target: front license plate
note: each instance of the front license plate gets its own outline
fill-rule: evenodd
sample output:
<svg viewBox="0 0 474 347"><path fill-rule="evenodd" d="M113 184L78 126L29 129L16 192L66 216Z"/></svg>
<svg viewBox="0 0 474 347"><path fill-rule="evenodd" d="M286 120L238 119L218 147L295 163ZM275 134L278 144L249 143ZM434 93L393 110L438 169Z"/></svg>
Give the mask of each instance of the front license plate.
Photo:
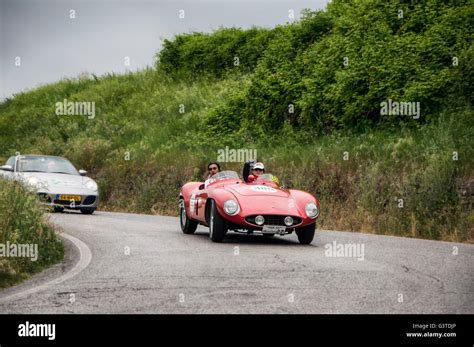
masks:
<svg viewBox="0 0 474 347"><path fill-rule="evenodd" d="M286 227L284 226L268 225L264 225L262 229L262 233L280 234L285 233Z"/></svg>
<svg viewBox="0 0 474 347"><path fill-rule="evenodd" d="M81 201L81 196L75 195L59 195L59 200L68 201Z"/></svg>

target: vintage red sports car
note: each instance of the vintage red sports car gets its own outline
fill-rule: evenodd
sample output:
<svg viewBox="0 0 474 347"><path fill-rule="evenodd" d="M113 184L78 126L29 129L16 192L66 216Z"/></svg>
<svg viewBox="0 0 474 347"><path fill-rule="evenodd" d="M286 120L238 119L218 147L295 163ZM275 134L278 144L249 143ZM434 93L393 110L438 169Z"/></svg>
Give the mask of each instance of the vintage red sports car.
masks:
<svg viewBox="0 0 474 347"><path fill-rule="evenodd" d="M247 233L261 233L265 236L269 236L290 234L295 231L301 244L310 244L314 238L316 221L319 216L320 206L318 201L313 195L303 191L284 188L272 180L272 175L267 174L256 177L251 176L251 183L247 183L241 179L235 171L222 171L211 177L206 183L200 182L189 182L182 187L180 193L180 222L182 231L186 234L193 234L199 224L210 227L210 238L215 242L221 242L228 230Z"/></svg>

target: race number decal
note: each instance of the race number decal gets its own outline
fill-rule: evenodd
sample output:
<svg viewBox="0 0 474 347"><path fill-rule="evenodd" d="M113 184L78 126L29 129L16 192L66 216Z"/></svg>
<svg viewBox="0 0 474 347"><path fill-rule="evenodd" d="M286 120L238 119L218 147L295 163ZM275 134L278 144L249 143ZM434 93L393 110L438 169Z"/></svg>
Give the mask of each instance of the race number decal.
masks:
<svg viewBox="0 0 474 347"><path fill-rule="evenodd" d="M250 189L255 191L260 192L275 193L277 190L271 187L260 185L256 185L258 186L254 186L250 187Z"/></svg>
<svg viewBox="0 0 474 347"><path fill-rule="evenodd" d="M192 196L190 198L190 210L191 212L194 211L195 207L196 199L196 194L192 194Z"/></svg>

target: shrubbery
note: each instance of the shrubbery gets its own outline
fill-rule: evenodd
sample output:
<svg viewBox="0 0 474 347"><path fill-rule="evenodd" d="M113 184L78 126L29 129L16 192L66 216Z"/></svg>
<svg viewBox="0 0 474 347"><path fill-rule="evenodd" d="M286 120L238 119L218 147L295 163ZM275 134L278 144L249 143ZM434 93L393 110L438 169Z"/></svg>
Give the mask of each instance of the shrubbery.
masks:
<svg viewBox="0 0 474 347"><path fill-rule="evenodd" d="M57 236L51 225L45 220L44 209L39 205L39 201L34 193L30 192L22 185L14 181L11 181L0 178L0 244L7 246L8 244L37 245L38 249L38 257L34 262L30 258L22 257L0 257L0 287L5 287L25 278L29 275L42 269L46 266L50 265L62 260L64 252L63 245Z"/></svg>
<svg viewBox="0 0 474 347"><path fill-rule="evenodd" d="M259 157L284 183L317 194L322 206L321 227L448 240L472 240L472 213L463 206L459 191L466 190L473 177L473 50L471 42L473 9L466 1L449 2L436 0L408 1L351 1L333 0L326 11L305 11L300 21L270 29L222 29L212 34L199 33L180 35L164 43L156 68L118 76L111 75L63 81L20 94L0 104L0 155L5 159L16 152L66 155L76 166L86 169L100 184L102 208L140 212L175 214L179 187L187 181L203 179L207 162L217 159L217 150L228 146L232 148L257 148ZM81 116L56 116L53 103L64 100L96 101L96 119ZM421 103L421 118L380 114L380 103L389 99ZM242 163L222 163L228 169L241 170ZM459 160L453 160L453 152L459 153Z"/></svg>
<svg viewBox="0 0 474 347"><path fill-rule="evenodd" d="M414 2L373 0L360 2L332 1L325 12L305 12L301 21L260 33L265 37L262 53L249 60L245 50L238 50L249 45L248 37L254 35L256 29L248 30L228 29L205 35L199 33L177 36L174 41L168 41L161 52L158 67L186 78L207 73L218 76L236 68L232 63L235 56L253 63L245 64L241 71L253 71L251 82L210 116L208 124L223 123L225 131L247 131L257 137L264 131L280 130L287 120L290 125L323 133L335 129L363 130L376 127L399 127L401 123L412 124L408 117L380 114L380 103L389 99L421 103L422 116L418 124L436 117L443 108L456 102L472 102L473 64L472 32L474 9L468 1L451 2L428 0Z"/></svg>

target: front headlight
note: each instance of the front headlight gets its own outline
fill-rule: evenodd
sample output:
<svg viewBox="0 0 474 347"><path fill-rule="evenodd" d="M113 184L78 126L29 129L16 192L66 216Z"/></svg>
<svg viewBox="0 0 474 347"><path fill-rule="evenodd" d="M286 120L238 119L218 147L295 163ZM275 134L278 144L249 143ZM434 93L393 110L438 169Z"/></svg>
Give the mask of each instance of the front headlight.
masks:
<svg viewBox="0 0 474 347"><path fill-rule="evenodd" d="M26 182L30 187L38 189L47 187L46 186L45 183L36 177L32 176L32 177L27 178Z"/></svg>
<svg viewBox="0 0 474 347"><path fill-rule="evenodd" d="M306 213L309 218L315 218L319 215L319 211L317 205L313 202L311 202L307 204L305 208Z"/></svg>
<svg viewBox="0 0 474 347"><path fill-rule="evenodd" d="M40 181L39 182L38 178L34 177L29 177L27 180L27 184L35 187L38 185Z"/></svg>
<svg viewBox="0 0 474 347"><path fill-rule="evenodd" d="M229 215L234 215L238 213L239 211L239 204L234 200L226 200L224 204L224 211Z"/></svg>
<svg viewBox="0 0 474 347"><path fill-rule="evenodd" d="M96 183L92 180L89 180L84 184L85 188L86 188L93 191L97 191L98 189L98 187Z"/></svg>

